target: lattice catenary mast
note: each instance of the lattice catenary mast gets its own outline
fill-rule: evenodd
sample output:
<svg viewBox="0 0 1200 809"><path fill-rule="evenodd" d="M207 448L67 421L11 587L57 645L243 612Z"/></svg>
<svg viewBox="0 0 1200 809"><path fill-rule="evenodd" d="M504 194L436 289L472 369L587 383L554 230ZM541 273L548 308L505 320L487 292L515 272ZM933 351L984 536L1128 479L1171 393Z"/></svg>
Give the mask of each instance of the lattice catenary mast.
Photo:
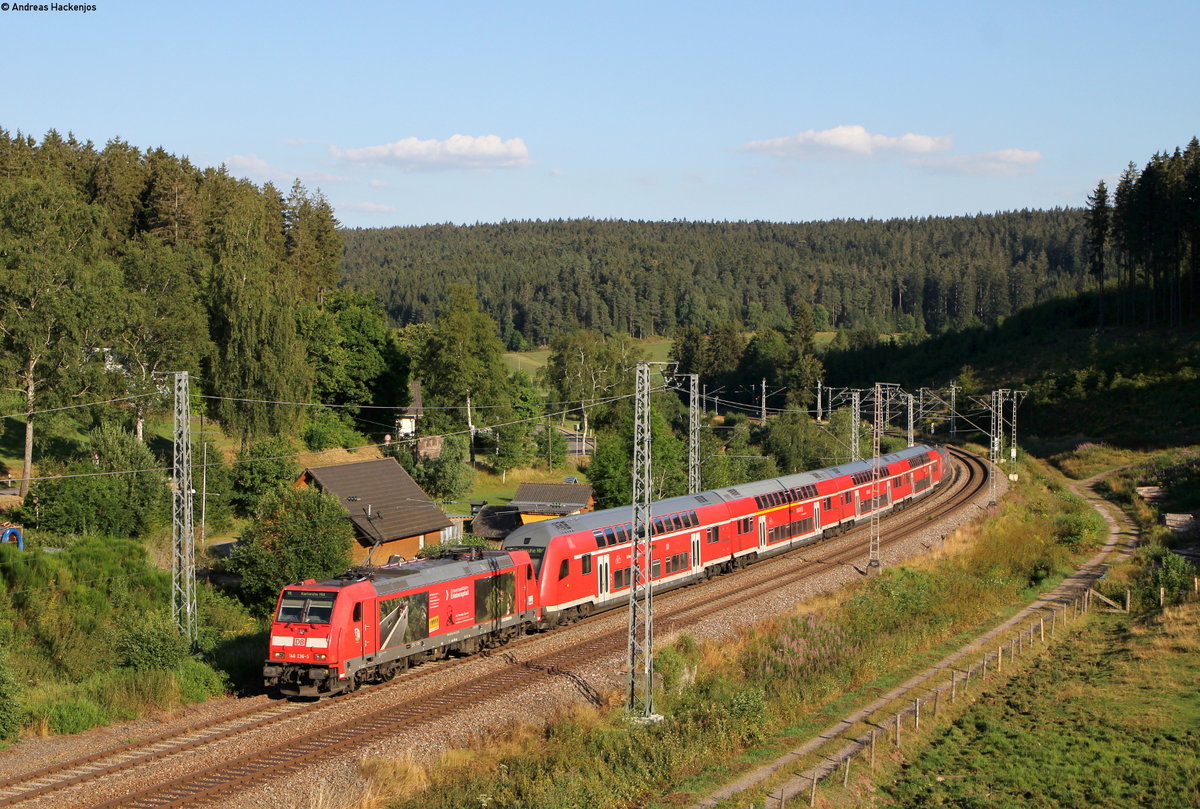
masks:
<svg viewBox="0 0 1200 809"><path fill-rule="evenodd" d="M174 437L173 500L172 615L182 634L192 642L197 638L197 611L195 575L195 541L190 424L189 374L185 371L174 373Z"/></svg>
<svg viewBox="0 0 1200 809"><path fill-rule="evenodd" d="M627 710L630 717L651 720L655 715L653 709L653 633L651 573L651 492L650 363L642 361L637 364L634 423L632 476L633 490L633 537L631 545L631 585L629 606Z"/></svg>

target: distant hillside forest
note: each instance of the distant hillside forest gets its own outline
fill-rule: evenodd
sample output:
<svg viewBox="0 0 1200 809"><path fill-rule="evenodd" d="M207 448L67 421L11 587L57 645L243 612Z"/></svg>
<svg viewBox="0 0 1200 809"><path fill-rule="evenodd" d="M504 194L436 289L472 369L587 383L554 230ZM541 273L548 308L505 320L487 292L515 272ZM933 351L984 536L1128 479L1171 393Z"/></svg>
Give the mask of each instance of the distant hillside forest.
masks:
<svg viewBox="0 0 1200 809"><path fill-rule="evenodd" d="M343 280L354 288L379 294L394 322L402 324L431 321L450 283L465 283L477 288L482 309L500 324L503 339L513 351L549 343L554 336L580 328L639 336L674 334L679 326L691 326L707 332L731 322L748 331L789 328L799 302L812 304L816 329L869 329L878 332L936 333L995 322L1033 304L1079 292L1090 284L1085 212L1079 208L944 218L787 224L760 222L721 223L570 220L344 230Z"/></svg>

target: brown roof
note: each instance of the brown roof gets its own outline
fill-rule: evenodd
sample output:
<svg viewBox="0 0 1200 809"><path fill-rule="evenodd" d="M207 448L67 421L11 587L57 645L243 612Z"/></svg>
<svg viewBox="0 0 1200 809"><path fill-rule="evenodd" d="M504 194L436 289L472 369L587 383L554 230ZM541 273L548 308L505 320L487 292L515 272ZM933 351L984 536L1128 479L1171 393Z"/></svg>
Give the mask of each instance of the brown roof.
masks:
<svg viewBox="0 0 1200 809"><path fill-rule="evenodd" d="M348 510L361 538L367 542L386 542L430 533L451 526L450 520L417 485L402 466L393 457L370 461L305 469L300 482L334 493Z"/></svg>
<svg viewBox="0 0 1200 809"><path fill-rule="evenodd" d="M583 484L521 483L515 493L510 505L519 506L523 512L538 509L550 513L569 513L588 507L592 501L593 489L591 485Z"/></svg>

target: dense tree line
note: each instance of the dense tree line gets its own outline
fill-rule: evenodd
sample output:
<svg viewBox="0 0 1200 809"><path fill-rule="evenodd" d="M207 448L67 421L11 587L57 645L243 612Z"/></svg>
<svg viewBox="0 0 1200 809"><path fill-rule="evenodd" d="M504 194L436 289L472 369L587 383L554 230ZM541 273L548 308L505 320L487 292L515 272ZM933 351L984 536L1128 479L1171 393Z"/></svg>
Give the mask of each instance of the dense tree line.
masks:
<svg viewBox="0 0 1200 809"><path fill-rule="evenodd" d="M115 138L102 147L51 131L41 139L0 129L0 387L20 394L4 408L33 414L53 407L155 392L158 372L189 370L195 377L209 414L245 444L256 437L300 432L300 411L273 402L301 402L315 395L334 405L405 401L404 371L382 309L373 299L337 288L342 247L338 223L327 200L296 182L288 192L234 178L223 168L201 168L160 148L141 150ZM38 415L25 418L25 478L29 478ZM140 439L145 399L138 399L133 426Z"/></svg>
<svg viewBox="0 0 1200 809"><path fill-rule="evenodd" d="M1132 161L1124 171L1111 197L1106 183L1102 180L1088 199L1087 222L1090 273L1095 276L1102 294L1106 277L1113 277L1121 293L1109 317L1122 325L1177 325L1197 319L1200 293L1200 141L1194 136L1185 149L1155 154L1140 171ZM1100 319L1104 325L1104 312L1101 308Z"/></svg>
<svg viewBox="0 0 1200 809"><path fill-rule="evenodd" d="M633 335L671 334L685 325L709 334L732 323L746 331L789 330L800 302L810 304L816 328L937 333L976 324L990 324L1033 303L1075 292L1089 284L1084 213L1076 208L960 217L807 223L730 222L722 223L572 220L345 230L343 268L346 283L381 296L394 323L430 322L453 281L476 287L484 310L500 325L502 338L510 349L547 344L557 335L580 328Z"/></svg>

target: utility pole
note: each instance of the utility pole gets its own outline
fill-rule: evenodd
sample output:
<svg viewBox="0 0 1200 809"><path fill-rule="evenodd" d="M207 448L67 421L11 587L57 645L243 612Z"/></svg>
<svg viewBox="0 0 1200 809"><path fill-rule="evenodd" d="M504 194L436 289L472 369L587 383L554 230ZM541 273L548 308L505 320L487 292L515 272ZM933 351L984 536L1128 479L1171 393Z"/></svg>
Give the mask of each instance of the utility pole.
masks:
<svg viewBox="0 0 1200 809"><path fill-rule="evenodd" d="M851 395L852 410L850 443L851 451L851 462L861 460L860 439L861 415L861 403L859 390L852 390Z"/></svg>
<svg viewBox="0 0 1200 809"><path fill-rule="evenodd" d="M911 394L906 394L907 398L908 410L907 444L910 448L915 445L915 397Z"/></svg>
<svg viewBox="0 0 1200 809"><path fill-rule="evenodd" d="M957 415L956 396L959 388L956 382L951 382L949 390L950 390L950 434L953 439L957 436Z"/></svg>
<svg viewBox="0 0 1200 809"><path fill-rule="evenodd" d="M634 447L632 470L633 498L633 536L631 544L631 586L629 599L627 710L630 717L639 721L654 721L657 717L653 709L653 633L651 567L651 504L652 500L650 390L650 363L641 360L637 365L633 443Z"/></svg>
<svg viewBox="0 0 1200 809"><path fill-rule="evenodd" d="M764 376L761 385L761 422L765 427L767 420L767 393L766 380Z"/></svg>
<svg viewBox="0 0 1200 809"><path fill-rule="evenodd" d="M884 427L884 387L877 382L874 389L874 416L872 428L872 497L868 567L868 574L873 570L877 572L881 569L880 514L880 484L882 479L881 458L881 440Z"/></svg>
<svg viewBox="0 0 1200 809"><path fill-rule="evenodd" d="M689 493L697 493L701 491L700 437L700 415L699 374L689 374L689 420L688 443L688 477Z"/></svg>
<svg viewBox="0 0 1200 809"><path fill-rule="evenodd" d="M470 438L470 450L469 455L472 468L475 468L476 464L475 441L476 443L476 428L473 422L472 403L470 389L466 393L466 414Z"/></svg>
<svg viewBox="0 0 1200 809"><path fill-rule="evenodd" d="M172 592L172 616L184 637L193 643L197 637L197 611L195 573L195 540L190 429L190 391L188 371L174 373L173 521Z"/></svg>
<svg viewBox="0 0 1200 809"><path fill-rule="evenodd" d="M816 402L816 421L819 423L822 419L822 380L818 379L817 381Z"/></svg>

